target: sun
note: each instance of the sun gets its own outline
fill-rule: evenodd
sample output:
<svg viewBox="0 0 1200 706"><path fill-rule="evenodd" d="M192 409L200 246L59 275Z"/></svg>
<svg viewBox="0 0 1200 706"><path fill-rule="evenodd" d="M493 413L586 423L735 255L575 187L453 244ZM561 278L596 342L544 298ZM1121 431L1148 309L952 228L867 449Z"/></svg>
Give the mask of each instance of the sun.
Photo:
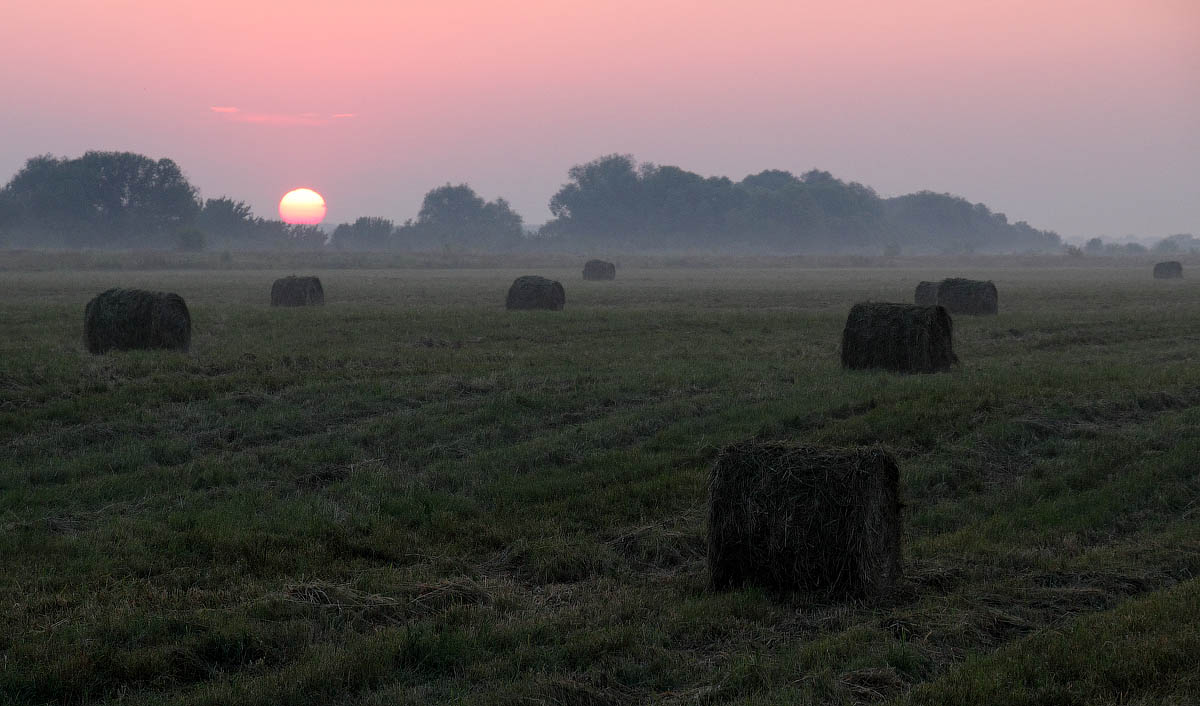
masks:
<svg viewBox="0 0 1200 706"><path fill-rule="evenodd" d="M281 219L289 224L317 225L324 219L327 211L326 202L320 194L310 188L299 188L287 192L279 202L279 214Z"/></svg>

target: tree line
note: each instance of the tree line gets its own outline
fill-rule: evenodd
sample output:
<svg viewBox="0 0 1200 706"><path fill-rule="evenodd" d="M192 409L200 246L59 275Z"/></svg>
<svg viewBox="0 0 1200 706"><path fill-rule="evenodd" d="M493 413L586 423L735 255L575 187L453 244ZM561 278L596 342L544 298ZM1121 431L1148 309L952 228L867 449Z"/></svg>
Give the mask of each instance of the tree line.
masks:
<svg viewBox="0 0 1200 706"><path fill-rule="evenodd" d="M1012 252L1061 252L1060 237L956 196L925 191L891 198L880 197L873 189L817 169L800 174L770 169L734 181L726 177L705 177L678 167L637 162L632 156L613 154L570 168L567 181L548 201L552 220L530 231L505 199L486 201L466 184L440 186L428 192L416 217L398 225L386 218L363 217L328 232L314 226L295 226L255 216L247 204L228 197L202 199L175 162L127 152L89 152L78 158L34 157L0 190L0 247L101 248L261 249L284 247L309 249L510 251L535 249L564 251L762 253L850 252L866 254Z"/></svg>

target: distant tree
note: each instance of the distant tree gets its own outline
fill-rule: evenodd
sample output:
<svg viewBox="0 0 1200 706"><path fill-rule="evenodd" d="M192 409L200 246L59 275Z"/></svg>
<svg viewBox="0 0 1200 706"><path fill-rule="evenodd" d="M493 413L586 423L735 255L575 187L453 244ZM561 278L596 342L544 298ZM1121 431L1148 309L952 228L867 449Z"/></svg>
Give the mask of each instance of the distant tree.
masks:
<svg viewBox="0 0 1200 706"><path fill-rule="evenodd" d="M417 218L398 227L383 218L364 218L339 226L330 240L337 247L381 249L391 246L415 249L505 250L529 244L541 249L702 250L752 252L891 252L938 253L1062 251L1061 238L1051 231L1038 230L1023 221L1010 224L1006 216L952 195L921 192L882 200L870 187L836 178L827 171L811 170L798 176L786 170L768 169L734 182L726 177L707 177L673 166L638 164L631 155L611 154L570 168L568 181L550 199L551 220L538 229L536 238L526 237L522 219L503 198L487 202L465 184L440 186L427 193ZM134 153L90 152L77 159L36 156L0 191L0 242L10 245L87 247L159 245L172 248L179 228L194 225L206 234L208 247L321 248L327 239L323 230L254 217L246 203L226 197L201 201L171 160L155 161ZM1172 239L1160 247L1200 248L1198 241ZM1105 247L1095 238L1085 248Z"/></svg>
<svg viewBox="0 0 1200 706"><path fill-rule="evenodd" d="M803 181L789 172L778 170L770 170L746 177L734 186L735 201L725 217L726 238L737 243L738 247L783 252L795 252L823 248L816 241L823 237L824 214L812 193L806 189Z"/></svg>
<svg viewBox="0 0 1200 706"><path fill-rule="evenodd" d="M1122 255L1138 255L1145 254L1149 251L1145 246L1137 242L1128 242L1123 244L1115 243L1108 243L1105 250L1111 254Z"/></svg>
<svg viewBox="0 0 1200 706"><path fill-rule="evenodd" d="M724 177L706 177L675 167L636 163L632 156L613 154L570 168L569 179L551 199L550 209L555 218L540 229L540 240L555 239L582 245L630 249L703 249L777 252L840 251L877 252L889 245L931 252L1022 251L1058 251L1062 244L1056 233L1037 230L1022 222L1009 225L1006 216L951 195L926 192L884 200L863 184L842 181L826 171L811 170L798 177L785 170L768 170L746 176L737 184Z"/></svg>
<svg viewBox="0 0 1200 706"><path fill-rule="evenodd" d="M127 245L160 246L171 244L168 240L180 227L192 223L200 210L196 191L173 161L168 159L155 160L130 152L93 152L76 159L60 159L48 155L31 158L2 190L15 228L45 236L64 245L85 246Z"/></svg>
<svg viewBox="0 0 1200 706"><path fill-rule="evenodd" d="M324 247L328 238L324 230L315 225L308 225L299 224L295 225L285 225L285 236L282 243L285 247L303 250L317 250Z"/></svg>
<svg viewBox="0 0 1200 706"><path fill-rule="evenodd" d="M1102 239L1098 237L1093 237L1087 241L1083 247L1084 251L1089 254L1101 254L1104 250L1104 243Z"/></svg>
<svg viewBox="0 0 1200 706"><path fill-rule="evenodd" d="M884 203L884 218L881 227L891 232L893 236L913 250L920 252L938 253L1054 251L1061 250L1061 241L1058 235L1048 231L1037 230L1022 221L1010 225L1005 214L994 213L982 204L973 204L957 196L923 191L887 199Z"/></svg>
<svg viewBox="0 0 1200 706"><path fill-rule="evenodd" d="M1161 254L1174 254L1181 251L1180 245L1177 240L1170 238L1164 238L1153 245L1153 252Z"/></svg>
<svg viewBox="0 0 1200 706"><path fill-rule="evenodd" d="M196 219L196 226L207 233L213 234L216 238L232 244L248 244L255 239L256 221L252 214L250 206L243 202L226 197L206 200Z"/></svg>
<svg viewBox="0 0 1200 706"><path fill-rule="evenodd" d="M420 249L431 246L457 250L509 250L520 244L524 232L522 219L503 198L488 203L466 184L453 185L447 184L427 192L416 220L400 228L397 234L403 244L412 249Z"/></svg>
<svg viewBox="0 0 1200 706"><path fill-rule="evenodd" d="M570 180L550 199L549 208L557 221L550 229L560 234L588 240L602 238L611 242L635 244L640 242L646 224L642 210L642 190L636 163L631 155L611 154L571 168L568 173Z"/></svg>
<svg viewBox="0 0 1200 706"><path fill-rule="evenodd" d="M1193 253L1200 252L1200 239L1189 233L1181 233L1168 236L1159 242L1173 244L1174 248L1173 252L1189 252Z"/></svg>
<svg viewBox="0 0 1200 706"><path fill-rule="evenodd" d="M765 170L760 173L744 177L739 185L747 189L763 189L769 191L779 191L790 188L796 188L802 186L803 182L790 172L781 170Z"/></svg>
<svg viewBox="0 0 1200 706"><path fill-rule="evenodd" d="M394 245L395 225L391 220L377 217L360 217L352 224L341 224L335 229L331 240L333 245L338 248L377 251L388 249Z"/></svg>

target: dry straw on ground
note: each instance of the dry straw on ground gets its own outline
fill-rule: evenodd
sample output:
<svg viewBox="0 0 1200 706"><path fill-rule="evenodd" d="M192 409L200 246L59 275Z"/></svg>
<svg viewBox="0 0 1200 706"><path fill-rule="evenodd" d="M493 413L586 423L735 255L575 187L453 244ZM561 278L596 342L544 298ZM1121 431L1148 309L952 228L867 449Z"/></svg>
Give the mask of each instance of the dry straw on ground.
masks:
<svg viewBox="0 0 1200 706"><path fill-rule="evenodd" d="M538 276L529 275L518 277L512 284L508 292L506 300L506 308L510 310L529 310L533 309L562 310L565 303L565 291L559 282Z"/></svg>
<svg viewBox="0 0 1200 706"><path fill-rule="evenodd" d="M837 597L878 597L886 593L900 575L901 506L898 495L898 468L892 456L880 448L832 449L777 442L746 441L723 448L712 470L709 486L708 553L711 586L717 590L749 583L779 590L799 590Z"/></svg>
<svg viewBox="0 0 1200 706"><path fill-rule="evenodd" d="M1155 264L1153 271L1154 278L1159 279L1169 279L1182 278L1183 274L1181 261L1167 261Z"/></svg>
<svg viewBox="0 0 1200 706"><path fill-rule="evenodd" d="M937 296L937 304L946 308L949 313L969 315L993 315L998 313L998 292L992 281L981 281L959 278L947 278L938 285Z"/></svg>
<svg viewBox="0 0 1200 706"><path fill-rule="evenodd" d="M170 349L187 351L190 345L191 321L188 309L183 299L178 294L134 289L114 288L101 293L88 302L85 309L85 336L89 353L101 354L111 350L149 349Z"/></svg>
<svg viewBox="0 0 1200 706"><path fill-rule="evenodd" d="M915 304L922 306L932 306L937 305L937 296L938 282L921 281L917 286L915 292Z"/></svg>
<svg viewBox="0 0 1200 706"><path fill-rule="evenodd" d="M324 301L323 289L319 278L312 276L289 276L275 280L271 290L271 306L284 306L289 307L315 305L323 305Z"/></svg>
<svg viewBox="0 0 1200 706"><path fill-rule="evenodd" d="M583 280L615 280L616 268L614 263L594 259L586 262L583 271Z"/></svg>
<svg viewBox="0 0 1200 706"><path fill-rule="evenodd" d="M936 372L946 370L958 360L952 349L952 321L944 307L885 303L860 303L851 308L844 328L841 353L843 366L852 369L880 368L900 372Z"/></svg>

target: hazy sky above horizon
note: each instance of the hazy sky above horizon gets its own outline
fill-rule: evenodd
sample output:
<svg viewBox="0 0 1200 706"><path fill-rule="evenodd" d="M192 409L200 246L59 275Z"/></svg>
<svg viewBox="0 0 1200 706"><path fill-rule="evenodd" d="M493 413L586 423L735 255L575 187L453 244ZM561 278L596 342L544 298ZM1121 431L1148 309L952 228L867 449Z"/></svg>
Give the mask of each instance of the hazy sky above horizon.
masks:
<svg viewBox="0 0 1200 706"><path fill-rule="evenodd" d="M468 182L487 200L503 196L533 225L549 219L547 204L573 165L613 152L735 180L763 169L823 169L891 196L923 189L953 193L1070 238L1200 232L1200 0L845 0L836 3L772 0L442 1L188 0L27 1L8 7L0 32L0 184L35 154L78 156L88 149L133 151L176 160L206 198L229 194L270 219L283 192L303 185L321 191L329 205L328 224L367 215L414 218L424 193L439 184Z"/></svg>

